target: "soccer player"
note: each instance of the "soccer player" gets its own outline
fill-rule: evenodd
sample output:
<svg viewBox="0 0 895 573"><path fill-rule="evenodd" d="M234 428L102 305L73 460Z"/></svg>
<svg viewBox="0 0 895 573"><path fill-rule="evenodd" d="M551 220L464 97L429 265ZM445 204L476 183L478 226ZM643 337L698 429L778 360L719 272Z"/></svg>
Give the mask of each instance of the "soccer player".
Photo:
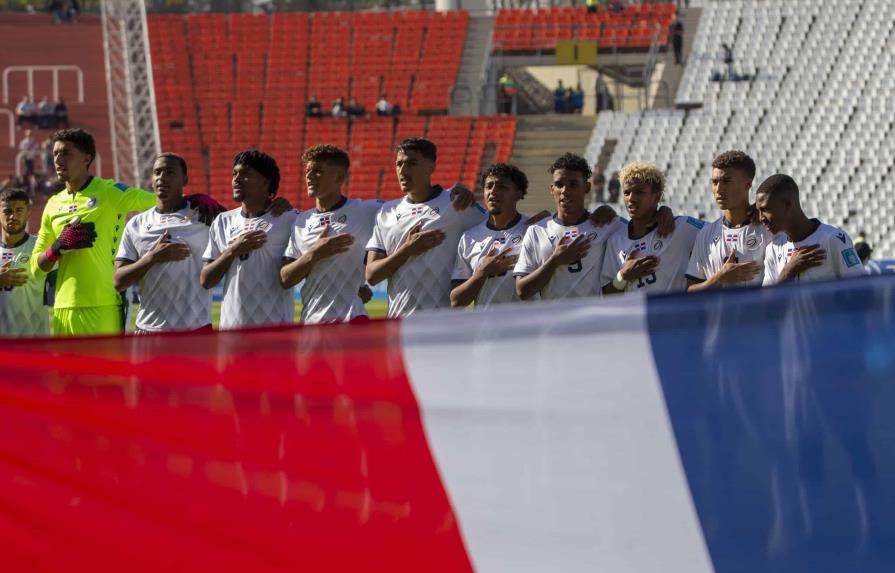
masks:
<svg viewBox="0 0 895 573"><path fill-rule="evenodd" d="M221 214L212 224L208 244L203 256L205 264L200 273L200 283L206 289L210 289L224 278L224 292L221 307L220 329L232 329L246 326L288 324L293 323L294 311L293 291L281 288L279 273L282 259L298 214L294 210L277 217L271 210L274 197L278 190L280 175L276 160L260 150L248 150L236 154L233 163L232 181L233 199L243 206Z"/></svg>
<svg viewBox="0 0 895 573"><path fill-rule="evenodd" d="M749 201L749 194L756 169L753 159L741 151L728 151L716 157L712 163L711 185L714 198L723 215L712 223L705 225L697 236L687 271L688 290L692 292L723 286L750 285L761 285L763 278L765 248L773 240L773 236L758 219L757 210Z"/></svg>
<svg viewBox="0 0 895 573"><path fill-rule="evenodd" d="M529 218L517 211L517 204L527 194L528 180L525 174L515 166L500 162L489 167L482 175L484 200L489 216L487 220L463 233L458 245L452 280L453 286L450 296L452 306L463 308L475 301L476 308L502 303L519 301L511 272L516 263Z"/></svg>
<svg viewBox="0 0 895 573"><path fill-rule="evenodd" d="M82 129L63 129L52 136L54 163L58 177L66 188L50 198L44 209L40 230L31 260L34 275L44 275L58 263L52 330L57 335L116 334L122 331L123 324L121 296L113 285L114 260L127 213L131 211L145 211L156 204L155 194L112 180L101 179L88 173L96 154L94 138ZM187 196L190 206L198 211L205 222L209 223L222 207L205 195Z"/></svg>
<svg viewBox="0 0 895 573"><path fill-rule="evenodd" d="M431 182L437 159L437 148L432 142L423 138L409 138L399 144L396 156L396 174L405 197L384 203L377 216L373 234L366 246L367 254L366 279L374 285L388 278L389 317L407 316L418 310L446 307L450 306L451 275L461 233L486 219L485 210L475 203L471 193L465 189L458 191L456 185L449 193Z"/></svg>
<svg viewBox="0 0 895 573"><path fill-rule="evenodd" d="M202 255L208 243L209 227L199 220L198 214L190 209L183 195L183 188L188 183L187 164L183 158L173 153L163 153L155 159L152 170L152 187L157 199L156 207L141 213L127 222L117 254L114 281L116 290L123 291L135 284L139 285L141 303L136 322L136 334L171 330L211 329L211 294L198 283L202 264Z"/></svg>
<svg viewBox="0 0 895 573"><path fill-rule="evenodd" d="M769 176L759 187L756 196L756 204L762 221L773 234L781 233L766 248L764 260L764 286L793 281L818 280L863 276L865 272L848 234L839 228L825 224L817 219L809 219L804 213L800 204L799 189L793 178L783 173Z"/></svg>
<svg viewBox="0 0 895 573"><path fill-rule="evenodd" d="M364 201L343 196L341 191L349 171L350 159L345 151L333 145L317 145L306 150L302 157L305 167L308 195L315 200L316 208L302 213L297 218L280 268L280 283L282 287L290 289L303 280L301 321L307 323L346 321L368 315L357 290L365 286L364 271L365 246L372 234L376 216L382 204L379 200Z"/></svg>
<svg viewBox="0 0 895 573"><path fill-rule="evenodd" d="M619 174L625 206L631 220L612 234L607 241L605 257L600 278L604 294L641 292L649 294L682 291L687 290L686 271L697 235L705 224L700 220L684 216L678 217L673 233L661 239L654 221L665 189L665 176L658 167L649 163L635 162L625 166Z"/></svg>
<svg viewBox="0 0 895 573"><path fill-rule="evenodd" d="M34 276L29 263L37 237L27 234L26 227L30 214L30 198L24 189L9 188L0 192L0 336L43 336L49 334L48 313L43 304L44 286L45 281L43 276Z"/></svg>
<svg viewBox="0 0 895 573"><path fill-rule="evenodd" d="M541 299L547 300L596 295L600 294L599 274L602 263L606 238L616 229L625 224L612 212L611 222L605 226L597 225L585 207L585 198L590 189L591 168L584 158L567 152L553 162L548 171L552 174L551 192L556 206L556 214L551 218L529 227L524 237L519 258L513 270L517 295L525 301L540 293Z"/></svg>

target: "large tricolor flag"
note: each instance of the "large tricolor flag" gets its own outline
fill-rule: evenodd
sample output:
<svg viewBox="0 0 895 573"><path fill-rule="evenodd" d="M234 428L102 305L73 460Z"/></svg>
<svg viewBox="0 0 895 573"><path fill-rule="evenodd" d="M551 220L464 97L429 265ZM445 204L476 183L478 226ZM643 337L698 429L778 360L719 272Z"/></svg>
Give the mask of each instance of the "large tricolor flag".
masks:
<svg viewBox="0 0 895 573"><path fill-rule="evenodd" d="M188 335L0 342L0 571L249 571L718 572L892 572L895 561L895 279L879 279L646 299L634 297L509 306L485 312L434 312L399 321Z"/></svg>

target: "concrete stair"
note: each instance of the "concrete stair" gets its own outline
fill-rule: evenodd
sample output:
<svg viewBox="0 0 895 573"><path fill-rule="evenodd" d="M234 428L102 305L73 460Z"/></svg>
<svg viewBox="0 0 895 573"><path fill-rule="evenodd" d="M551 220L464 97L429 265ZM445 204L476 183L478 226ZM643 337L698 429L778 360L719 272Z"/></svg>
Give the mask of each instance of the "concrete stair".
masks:
<svg viewBox="0 0 895 573"><path fill-rule="evenodd" d="M565 152L583 155L594 127L595 118L590 116L549 114L533 116L519 116L511 162L525 172L529 181L528 194L520 205L520 211L530 214L544 209L554 212L554 204L549 191L551 177L547 170L554 160Z"/></svg>
<svg viewBox="0 0 895 573"><path fill-rule="evenodd" d="M684 25L684 40L682 52L683 64L679 66L674 64L674 53L670 43L664 55L665 59L661 80L668 86L670 103L673 107L685 66L690 54L700 19L702 8L696 7L692 8L683 8L679 10L679 15ZM657 96L653 109L664 107L665 99Z"/></svg>
<svg viewBox="0 0 895 573"><path fill-rule="evenodd" d="M494 23L494 16L472 15L470 17L463 50L450 111L450 115L480 115L480 101L482 97L482 75L485 63L489 56L490 39L493 31ZM493 96L493 90L486 93Z"/></svg>

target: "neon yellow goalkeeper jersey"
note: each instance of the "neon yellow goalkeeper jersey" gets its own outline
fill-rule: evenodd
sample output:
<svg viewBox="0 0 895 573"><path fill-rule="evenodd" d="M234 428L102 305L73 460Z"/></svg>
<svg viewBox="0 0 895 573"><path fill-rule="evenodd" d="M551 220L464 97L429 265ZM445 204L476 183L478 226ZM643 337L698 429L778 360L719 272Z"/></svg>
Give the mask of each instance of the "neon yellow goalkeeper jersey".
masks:
<svg viewBox="0 0 895 573"><path fill-rule="evenodd" d="M66 252L59 261L54 308L74 308L119 305L120 298L113 285L114 260L126 222L126 213L133 211L144 211L156 205L156 198L154 194L116 181L92 177L81 190L72 195L66 188L49 199L42 215L41 225L31 262L34 275L44 274L37 265L37 255L51 246L58 237L64 226L76 216L84 223L94 222L97 237L92 247Z"/></svg>

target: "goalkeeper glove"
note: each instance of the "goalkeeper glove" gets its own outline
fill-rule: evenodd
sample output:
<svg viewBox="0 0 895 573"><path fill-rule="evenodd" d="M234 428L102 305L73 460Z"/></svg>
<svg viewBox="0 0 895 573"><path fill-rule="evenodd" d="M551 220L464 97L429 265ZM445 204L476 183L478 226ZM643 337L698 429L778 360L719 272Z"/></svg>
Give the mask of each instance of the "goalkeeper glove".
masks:
<svg viewBox="0 0 895 573"><path fill-rule="evenodd" d="M58 261L64 253L73 250L88 248L92 246L97 236L94 223L90 222L86 223L81 223L79 217L75 217L72 221L65 225L59 236L46 252L47 257L53 261Z"/></svg>

